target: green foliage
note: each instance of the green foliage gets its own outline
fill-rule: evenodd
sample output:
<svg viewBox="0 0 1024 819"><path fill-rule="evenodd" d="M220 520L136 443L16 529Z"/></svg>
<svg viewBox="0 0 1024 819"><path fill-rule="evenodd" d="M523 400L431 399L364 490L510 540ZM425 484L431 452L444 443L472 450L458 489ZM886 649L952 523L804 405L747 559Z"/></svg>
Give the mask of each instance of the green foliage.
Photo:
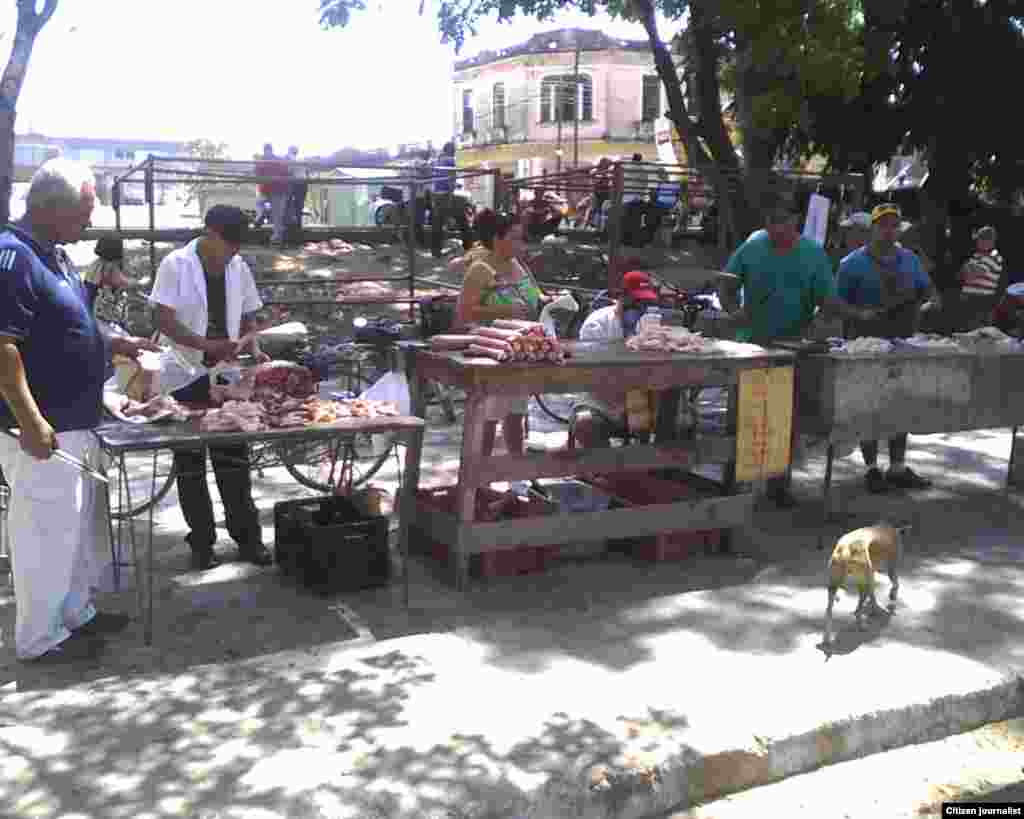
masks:
<svg viewBox="0 0 1024 819"><path fill-rule="evenodd" d="M217 142L204 138L199 138L187 142L185 146L186 155L208 161L228 158L228 144L223 142ZM239 182L208 182L199 177L186 183L187 198L186 203L200 201L204 195L218 190L248 188L255 190L251 184ZM241 173L238 166L205 162L197 168L200 174L234 175Z"/></svg>
<svg viewBox="0 0 1024 819"><path fill-rule="evenodd" d="M320 25L324 28L343 28L350 22L352 12L365 10L366 6L364 0L320 0Z"/></svg>

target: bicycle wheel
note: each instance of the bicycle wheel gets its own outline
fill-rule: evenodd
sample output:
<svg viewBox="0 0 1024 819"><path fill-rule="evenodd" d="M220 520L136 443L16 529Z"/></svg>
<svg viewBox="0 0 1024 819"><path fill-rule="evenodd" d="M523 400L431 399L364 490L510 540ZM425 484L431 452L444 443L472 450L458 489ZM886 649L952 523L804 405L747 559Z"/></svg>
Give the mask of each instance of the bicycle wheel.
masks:
<svg viewBox="0 0 1024 819"><path fill-rule="evenodd" d="M277 445L278 456L289 474L301 485L319 492L332 492L340 485L349 484L348 476L351 472L351 487L357 487L366 483L378 472L394 451L395 437L393 433L370 434L358 433L326 440L282 442ZM342 375L340 379L341 391L357 396L374 382L356 369Z"/></svg>
<svg viewBox="0 0 1024 819"><path fill-rule="evenodd" d="M110 515L115 520L126 520L148 512L151 506L160 502L170 491L175 482L176 472L172 450L158 450L156 454L156 490L153 494L153 451L131 452L123 454L124 470L120 475L117 460L107 466L107 473L110 479Z"/></svg>
<svg viewBox="0 0 1024 819"><path fill-rule="evenodd" d="M545 402L544 397L540 394L533 394L532 397L538 408L547 416L551 419L559 423L569 425L570 419L568 412L564 415L556 411L549 403Z"/></svg>

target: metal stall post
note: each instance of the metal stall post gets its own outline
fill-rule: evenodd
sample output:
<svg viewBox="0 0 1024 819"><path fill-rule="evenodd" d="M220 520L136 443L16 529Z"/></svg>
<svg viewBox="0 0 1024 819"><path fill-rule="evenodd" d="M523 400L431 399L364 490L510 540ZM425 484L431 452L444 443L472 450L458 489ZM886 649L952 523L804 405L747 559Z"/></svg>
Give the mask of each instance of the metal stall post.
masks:
<svg viewBox="0 0 1024 819"><path fill-rule="evenodd" d="M111 204L114 211L115 219L115 229L120 235L121 229L121 214L120 210L121 200L121 177L117 176L114 179L111 191Z"/></svg>
<svg viewBox="0 0 1024 819"><path fill-rule="evenodd" d="M504 196L504 178L500 169L495 169L492 171L493 179L493 209L496 213L501 210Z"/></svg>
<svg viewBox="0 0 1024 819"><path fill-rule="evenodd" d="M415 323L416 317L415 292L416 260L416 223L418 208L418 202L419 184L414 179L409 186L408 229L408 279L410 303L409 307L410 321ZM437 215L432 214L432 219Z"/></svg>
<svg viewBox="0 0 1024 819"><path fill-rule="evenodd" d="M150 233L149 240L149 251L151 267L151 275L155 281L157 267L154 236L155 236L155 202L154 179L153 158L151 157L145 162L144 175L145 198L148 204L149 220L149 229Z"/></svg>
<svg viewBox="0 0 1024 819"><path fill-rule="evenodd" d="M621 162L615 164L613 171L613 180L611 198L611 204L609 209L607 229L609 242L608 261L609 266L607 287L611 291L617 290L620 285L622 272L619 268L619 257L622 235L622 222L624 178L624 168Z"/></svg>

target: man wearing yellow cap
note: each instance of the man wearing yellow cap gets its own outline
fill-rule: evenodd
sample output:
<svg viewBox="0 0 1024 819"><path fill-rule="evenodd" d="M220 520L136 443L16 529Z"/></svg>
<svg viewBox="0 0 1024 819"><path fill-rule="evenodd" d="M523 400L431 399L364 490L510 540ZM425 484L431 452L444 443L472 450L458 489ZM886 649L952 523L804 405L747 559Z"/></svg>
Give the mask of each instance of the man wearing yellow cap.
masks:
<svg viewBox="0 0 1024 819"><path fill-rule="evenodd" d="M937 304L938 300L934 287L916 254L897 243L901 222L901 212L895 204L885 203L876 207L871 213L872 235L868 244L846 256L840 263L837 286L839 296L847 303L869 309L867 315L847 323L847 336L851 338L867 336L884 338L907 337L917 332L921 304L930 300ZM914 472L905 465L907 434L889 440L889 470L884 476L877 466L878 441L861 441L861 448L867 471L864 482L871 493L883 493L891 488L918 489L930 486L930 481Z"/></svg>

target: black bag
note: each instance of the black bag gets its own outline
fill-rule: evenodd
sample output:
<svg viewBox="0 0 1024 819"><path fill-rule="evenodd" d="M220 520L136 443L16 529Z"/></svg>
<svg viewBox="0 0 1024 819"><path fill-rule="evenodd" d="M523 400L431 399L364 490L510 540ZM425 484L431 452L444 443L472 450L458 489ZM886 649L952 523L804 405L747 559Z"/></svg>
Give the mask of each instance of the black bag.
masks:
<svg viewBox="0 0 1024 819"><path fill-rule="evenodd" d="M402 340L401 325L397 322L384 318L372 318L363 326L355 328L354 337L356 342L371 344L388 344Z"/></svg>

